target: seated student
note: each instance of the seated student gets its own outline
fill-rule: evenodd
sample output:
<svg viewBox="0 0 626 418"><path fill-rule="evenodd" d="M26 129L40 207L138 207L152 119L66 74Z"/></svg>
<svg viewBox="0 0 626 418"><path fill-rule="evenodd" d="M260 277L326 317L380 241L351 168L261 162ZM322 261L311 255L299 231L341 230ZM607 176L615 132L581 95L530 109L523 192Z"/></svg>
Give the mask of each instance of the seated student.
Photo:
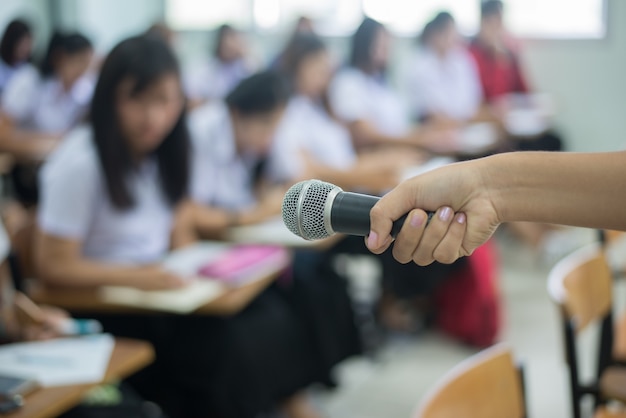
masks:
<svg viewBox="0 0 626 418"><path fill-rule="evenodd" d="M221 100L243 79L254 72L255 66L251 61L246 50L245 40L242 34L230 25L224 24L217 29L215 47L212 58L191 68L189 72L185 77L185 90L193 108L211 100Z"/></svg>
<svg viewBox="0 0 626 418"><path fill-rule="evenodd" d="M416 120L426 120L430 122L446 124L459 124L477 118L482 105L482 89L475 62L461 41L453 17L447 12L440 12L431 21L426 24L419 38L419 48L411 59L405 75L405 85L408 90L411 103L411 113Z"/></svg>
<svg viewBox="0 0 626 418"><path fill-rule="evenodd" d="M278 215L285 191L280 188L280 194L259 192L264 179L263 161L268 153L289 96L289 88L283 76L272 71L265 71L243 80L227 97L225 104L213 103L195 111L189 118L194 145L195 165L194 183L191 194L199 206L196 222L200 235L205 237L218 230L234 225L263 221L265 217ZM290 306L294 306L294 315L300 322L300 329L307 334L311 347L315 372L313 381L333 386L330 369L345 358L360 353L359 341L344 284L328 276L316 277L316 281L302 280L300 260L296 255L292 279L289 286L270 290L279 293ZM281 373L276 374L266 386L271 387L281 380ZM302 374L301 365L292 369L293 374ZM216 211L228 214L217 221ZM276 369L280 372L284 366Z"/></svg>
<svg viewBox="0 0 626 418"><path fill-rule="evenodd" d="M530 90L523 74L518 54L511 46L503 22L503 3L498 0L483 1L481 8L481 16L479 32L471 44L470 51L476 62L485 101L489 104L493 104L506 95L512 93L528 93ZM527 138L514 142L513 146L514 150L532 150L559 151L563 149L562 139L555 133L550 130L533 139Z"/></svg>
<svg viewBox="0 0 626 418"><path fill-rule="evenodd" d="M186 198L190 180L190 143L185 114L185 103L176 58L164 42L154 37L136 37L123 41L115 47L105 61L95 90L88 125L72 132L45 165L41 174L42 197L38 218L39 230L36 243L37 266L40 277L49 283L71 286L122 285L145 289L169 289L184 286L183 279L164 270L158 263L169 249L175 209ZM290 416L297 417L299 398L289 399L294 390L308 385L309 364L306 338L288 309L268 293L235 317L224 319L199 316L101 316L105 329L117 335L150 340L156 348L157 361L130 380L144 397L161 404L170 417L222 416L249 417L272 407L274 402L284 398Z"/></svg>
<svg viewBox="0 0 626 418"><path fill-rule="evenodd" d="M37 163L45 158L67 132L78 124L85 115L94 85L86 74L92 58L93 50L90 41L78 33L68 34L56 33L51 39L44 59L39 69L28 65L18 71L7 86L2 97L1 110L12 122L15 129L6 137L0 141L0 150L11 153L21 161L12 172L13 183L17 199L26 206L33 206L39 201L36 181Z"/></svg>
<svg viewBox="0 0 626 418"><path fill-rule="evenodd" d="M388 83L387 74L391 36L383 25L370 18L366 18L361 24L352 38L351 53L348 66L337 73L331 83L329 94L330 104L337 117L348 125L354 142L357 147L377 145L400 145L423 146L428 145L429 141L437 141L442 133L417 130L410 126L408 113L399 96Z"/></svg>
<svg viewBox="0 0 626 418"><path fill-rule="evenodd" d="M375 193L383 192L395 186L399 180L402 169L419 162L419 156L405 150L390 150L386 152L366 153L358 155L351 140L349 130L335 118L328 102L328 88L332 73L332 66L327 48L319 37L311 34L303 34L295 36L282 54L281 69L290 82L293 92L277 132L268 161L268 170L272 179L278 182L289 183L308 178L316 178L331 182L348 190L360 189Z"/></svg>
<svg viewBox="0 0 626 418"><path fill-rule="evenodd" d="M31 57L33 45L33 36L30 26L22 20L17 19L10 22L7 26L0 41L0 97L2 97L3 92L7 85L18 70L27 64Z"/></svg>

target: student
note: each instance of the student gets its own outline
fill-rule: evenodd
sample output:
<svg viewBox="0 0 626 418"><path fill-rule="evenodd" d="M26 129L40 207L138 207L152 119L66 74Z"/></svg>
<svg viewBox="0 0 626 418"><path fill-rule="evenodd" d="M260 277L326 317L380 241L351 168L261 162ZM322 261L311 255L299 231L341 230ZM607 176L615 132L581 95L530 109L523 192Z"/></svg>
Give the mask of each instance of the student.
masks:
<svg viewBox="0 0 626 418"><path fill-rule="evenodd" d="M24 21L19 19L15 19L8 24L4 32L0 41L0 97L2 97L3 92L7 85L18 70L26 64L31 58L33 46L33 36L30 26Z"/></svg>
<svg viewBox="0 0 626 418"><path fill-rule="evenodd" d="M223 99L241 80L254 72L255 65L248 59L245 42L242 34L230 25L224 24L218 28L213 56L208 60L192 69L185 78L185 89L192 106L197 106L209 101Z"/></svg>
<svg viewBox="0 0 626 418"><path fill-rule="evenodd" d="M475 118L479 112L482 101L482 89L475 62L461 42L453 17L447 12L440 12L431 21L426 24L419 38L419 49L412 58L407 72L405 81L412 106L411 112L415 119L445 124L460 124Z"/></svg>
<svg viewBox="0 0 626 418"><path fill-rule="evenodd" d="M331 107L339 119L348 124L354 142L357 147L377 145L419 145L426 141L425 133L411 128L407 112L399 96L388 83L387 74L391 36L384 26L371 18L366 18L361 24L352 38L351 52L348 65L335 76L331 84L329 96Z"/></svg>
<svg viewBox="0 0 626 418"><path fill-rule="evenodd" d="M268 161L268 170L272 179L278 182L289 183L308 178L318 178L338 185L348 190L359 189L377 193L386 191L396 185L404 167L419 164L419 157L405 151L391 150L385 153L358 155L351 141L349 130L334 117L328 102L328 88L332 73L332 64L326 47L321 39L312 34L301 34L294 37L282 55L283 59L281 69L290 82L293 92L277 132Z"/></svg>
<svg viewBox="0 0 626 418"><path fill-rule="evenodd" d="M283 115L290 91L283 76L272 71L265 71L245 79L227 96L225 104L211 104L194 112L190 119L191 132L194 139L195 170L192 194L195 200L200 206L197 222L201 236L207 236L217 225L215 210L230 214L222 217L221 228L236 225L259 222L270 216L278 216L284 193L282 187L279 194L259 192L264 176L263 161L269 152L276 129ZM310 377L309 383L316 382L333 385L329 370L342 360L359 352L357 336L348 299L343 282L327 283L335 277L316 277L316 284L302 278L300 260L296 254L291 283L287 288L269 288L269 295L281 294L274 302L275 310L284 304L294 308L291 315L298 320L300 330L305 333L307 341L311 349L311 362L314 366L314 375ZM303 365L299 365L286 372L284 366L276 367L276 371L265 385L269 388L281 383L289 374L296 376L303 375ZM290 400L299 399L297 408L310 409L304 402L305 398L292 388Z"/></svg>
<svg viewBox="0 0 626 418"><path fill-rule="evenodd" d="M518 54L510 45L511 43L505 30L503 19L503 3L498 0L490 0L482 2L481 11L480 30L470 46L470 51L476 62L485 100L489 104L493 104L506 95L512 93L529 93L530 89L522 71ZM516 150L530 150L559 151L563 149L562 139L554 132L548 131L535 138L526 138L514 141L512 148Z"/></svg>
<svg viewBox="0 0 626 418"><path fill-rule="evenodd" d="M64 34L56 32L51 39L44 59L39 69L29 66L21 69L7 86L2 98L2 111L8 115L19 129L31 131L38 135L47 135L58 138L75 126L85 115L93 89L93 82L86 76L93 54L93 49L89 40L79 33Z"/></svg>
<svg viewBox="0 0 626 418"><path fill-rule="evenodd" d="M504 154L443 167L404 182L378 202L371 211L371 232L366 240L368 248L377 254L385 251L393 241L389 235L392 222L408 212L408 217L393 246L394 256L401 262L413 262L423 265L436 261L447 263L471 254L490 237L501 223L517 221L541 222L595 228L626 230L626 217L624 213L626 182L626 152L576 154L561 153L521 152ZM425 211L436 211L436 215L427 226Z"/></svg>

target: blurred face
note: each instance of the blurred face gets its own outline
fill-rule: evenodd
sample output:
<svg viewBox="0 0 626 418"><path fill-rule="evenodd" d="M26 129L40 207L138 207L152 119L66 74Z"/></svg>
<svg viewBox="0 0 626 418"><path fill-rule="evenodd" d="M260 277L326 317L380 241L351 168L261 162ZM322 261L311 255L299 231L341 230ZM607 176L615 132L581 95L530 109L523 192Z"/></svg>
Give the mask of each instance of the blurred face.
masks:
<svg viewBox="0 0 626 418"><path fill-rule="evenodd" d="M501 44L504 36L504 29L503 18L501 14L495 14L486 17L482 19L481 24L480 37L482 41L489 45L496 47Z"/></svg>
<svg viewBox="0 0 626 418"><path fill-rule="evenodd" d="M253 115L243 115L235 110L231 111L231 116L236 143L239 152L243 154L258 156L259 157L264 156L269 152L275 133L284 111L284 106L273 111L261 114Z"/></svg>
<svg viewBox="0 0 626 418"><path fill-rule="evenodd" d="M86 50L73 54L61 53L58 57L56 63L56 73L66 88L70 87L86 72L90 65L93 55L93 49L86 49Z"/></svg>
<svg viewBox="0 0 626 418"><path fill-rule="evenodd" d="M332 71L330 57L327 51L321 50L306 57L301 63L296 76L296 86L299 93L308 96L317 98L323 94L326 90L330 81Z"/></svg>
<svg viewBox="0 0 626 418"><path fill-rule="evenodd" d="M19 40L15 47L14 53L14 57L15 63L21 63L26 61L30 57L32 53L33 41L31 36L25 36Z"/></svg>
<svg viewBox="0 0 626 418"><path fill-rule="evenodd" d="M143 91L134 95L131 94L134 86L134 80L126 79L118 87L116 103L117 115L121 131L124 136L129 142L130 147L135 155L142 156L155 150L172 130L180 117L184 105L184 101L178 76L174 73L163 76Z"/></svg>
<svg viewBox="0 0 626 418"><path fill-rule="evenodd" d="M244 52L244 41L242 37L239 33L233 31L229 31L222 39L221 54L221 59L226 62L230 62L239 59L243 56Z"/></svg>
<svg viewBox="0 0 626 418"><path fill-rule="evenodd" d="M387 65L389 60L389 52L391 40L390 34L386 30L380 29L376 34L373 41L372 46L371 55L372 53L372 62L375 70L380 70L384 69Z"/></svg>
<svg viewBox="0 0 626 418"><path fill-rule="evenodd" d="M459 41L459 37L458 32L454 23L450 22L445 28L438 33L433 37L433 47L439 51L446 52L451 50L456 47Z"/></svg>

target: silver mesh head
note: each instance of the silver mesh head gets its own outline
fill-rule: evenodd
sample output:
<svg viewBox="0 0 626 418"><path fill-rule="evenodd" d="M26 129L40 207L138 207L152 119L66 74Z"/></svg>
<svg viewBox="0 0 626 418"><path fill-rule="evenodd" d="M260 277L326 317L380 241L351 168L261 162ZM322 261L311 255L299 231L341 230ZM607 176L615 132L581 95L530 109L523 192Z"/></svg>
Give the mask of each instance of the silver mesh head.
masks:
<svg viewBox="0 0 626 418"><path fill-rule="evenodd" d="M282 214L283 220L288 229L295 234L307 240L323 239L329 236L333 233L328 217L324 215L329 209L328 202L332 206L332 201L338 192L343 191L339 187L329 183L318 180L307 180L293 185L287 192L284 198L282 206Z"/></svg>

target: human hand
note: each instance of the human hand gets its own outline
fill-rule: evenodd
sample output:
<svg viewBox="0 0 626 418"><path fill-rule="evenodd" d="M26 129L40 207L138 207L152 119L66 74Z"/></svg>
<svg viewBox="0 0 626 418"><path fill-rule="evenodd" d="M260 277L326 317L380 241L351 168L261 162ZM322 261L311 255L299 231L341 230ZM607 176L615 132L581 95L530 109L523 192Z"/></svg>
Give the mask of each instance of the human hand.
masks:
<svg viewBox="0 0 626 418"><path fill-rule="evenodd" d="M500 218L490 196L481 172L479 162L474 161L446 166L405 181L381 199L371 210L371 232L367 239L367 245L370 251L380 255L394 242L390 234L393 221L408 213L407 219L395 240L393 255L401 263L415 262L420 265L427 265L435 261L443 263L451 263L460 257L469 255L492 235L500 223ZM427 211L437 211L431 222L427 222Z"/></svg>

